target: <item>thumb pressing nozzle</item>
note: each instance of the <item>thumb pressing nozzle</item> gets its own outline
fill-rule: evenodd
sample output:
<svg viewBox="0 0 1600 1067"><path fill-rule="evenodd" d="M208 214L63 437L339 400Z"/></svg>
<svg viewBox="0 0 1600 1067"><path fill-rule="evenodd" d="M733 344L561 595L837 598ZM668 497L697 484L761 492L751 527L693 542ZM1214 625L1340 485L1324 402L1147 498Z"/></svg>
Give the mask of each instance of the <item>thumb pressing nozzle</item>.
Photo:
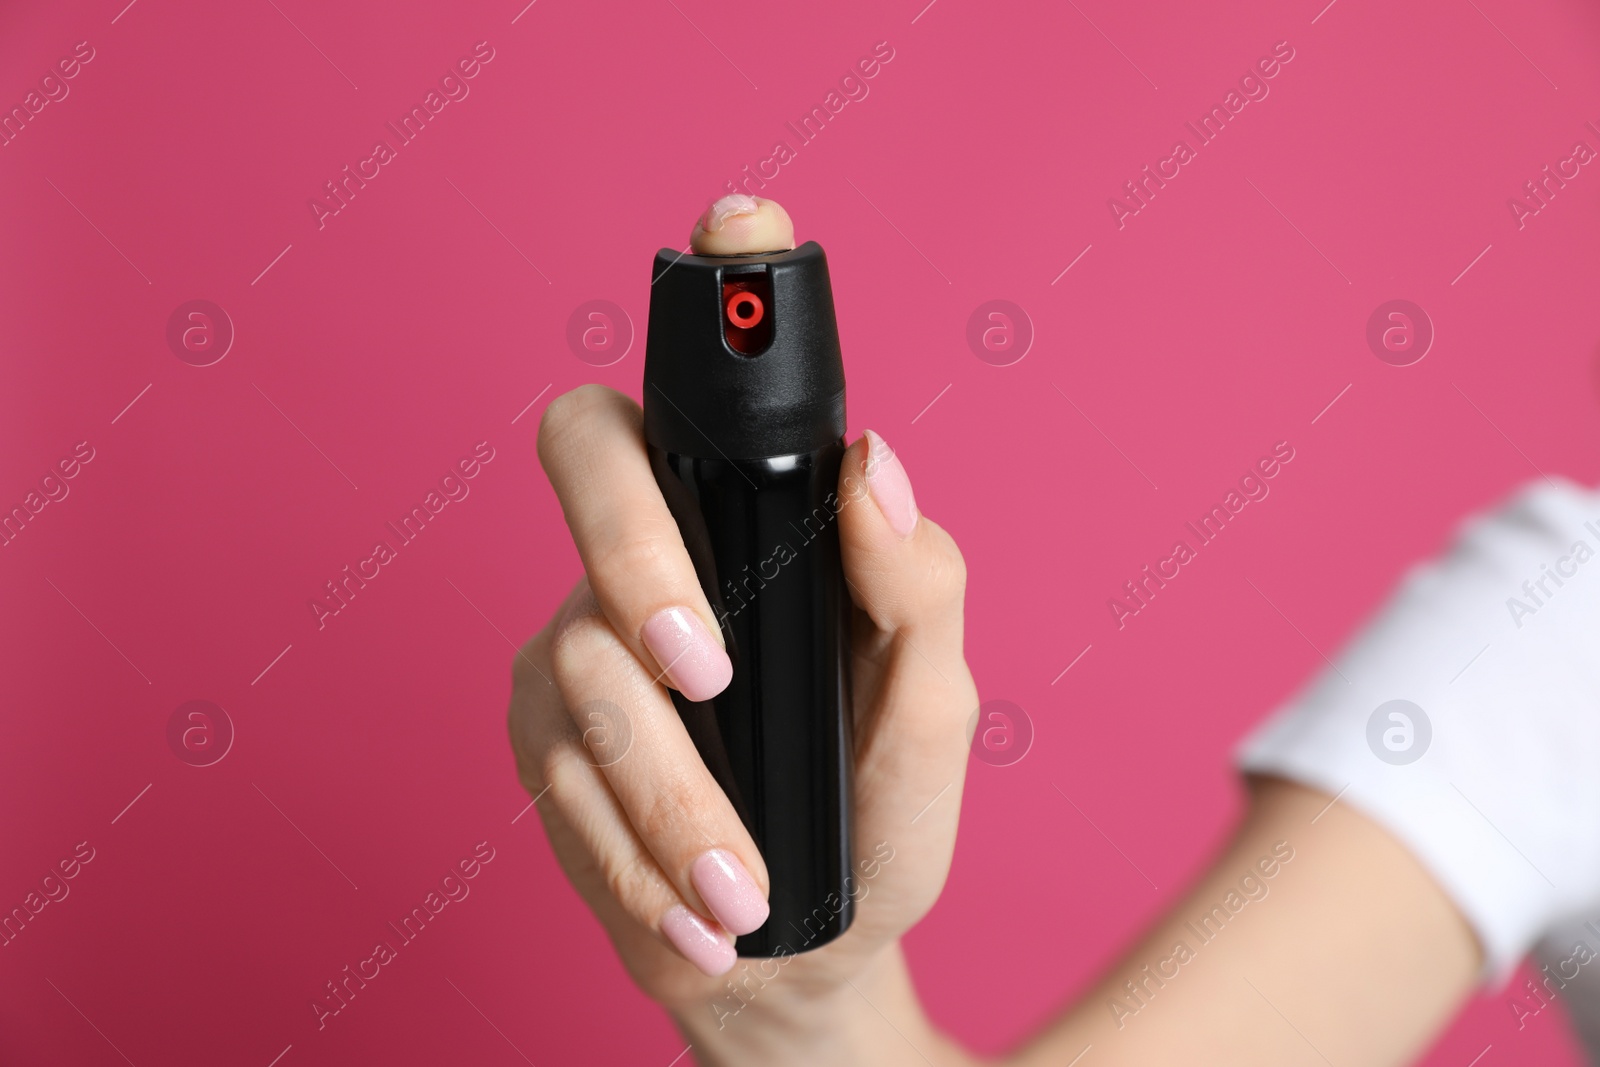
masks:
<svg viewBox="0 0 1600 1067"><path fill-rule="evenodd" d="M696 222L691 235L691 251L701 255L745 255L789 250L795 247L794 226L786 210L776 201L739 194L731 194L714 201Z"/></svg>

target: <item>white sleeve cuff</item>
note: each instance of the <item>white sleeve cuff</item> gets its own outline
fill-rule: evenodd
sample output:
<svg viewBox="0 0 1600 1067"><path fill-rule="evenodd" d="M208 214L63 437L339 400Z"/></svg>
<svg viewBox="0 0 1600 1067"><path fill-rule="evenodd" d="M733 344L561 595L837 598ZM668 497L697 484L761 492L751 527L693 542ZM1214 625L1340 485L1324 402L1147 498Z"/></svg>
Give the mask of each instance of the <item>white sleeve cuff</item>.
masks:
<svg viewBox="0 0 1600 1067"><path fill-rule="evenodd" d="M1501 982L1551 923L1600 899L1600 496L1570 484L1539 481L1494 513L1468 522L1445 558L1414 569L1386 608L1318 679L1242 743L1237 760L1246 772L1283 776L1326 791L1383 825L1427 867L1475 930L1485 953L1485 979Z"/></svg>

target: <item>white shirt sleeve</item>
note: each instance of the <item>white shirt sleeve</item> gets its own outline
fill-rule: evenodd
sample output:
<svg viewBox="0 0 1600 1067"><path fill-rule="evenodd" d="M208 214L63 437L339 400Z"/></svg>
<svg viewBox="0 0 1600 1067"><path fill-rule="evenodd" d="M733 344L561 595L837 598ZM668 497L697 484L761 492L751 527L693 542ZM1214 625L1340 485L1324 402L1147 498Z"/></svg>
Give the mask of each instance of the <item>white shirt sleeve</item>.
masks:
<svg viewBox="0 0 1600 1067"><path fill-rule="evenodd" d="M1551 925L1574 914L1600 919L1600 657L1600 495L1563 481L1540 480L1495 512L1466 522L1445 557L1412 570L1390 603L1319 678L1243 742L1237 759L1246 772L1281 776L1319 788L1377 821L1416 855L1468 919L1485 951L1485 978L1500 983Z"/></svg>

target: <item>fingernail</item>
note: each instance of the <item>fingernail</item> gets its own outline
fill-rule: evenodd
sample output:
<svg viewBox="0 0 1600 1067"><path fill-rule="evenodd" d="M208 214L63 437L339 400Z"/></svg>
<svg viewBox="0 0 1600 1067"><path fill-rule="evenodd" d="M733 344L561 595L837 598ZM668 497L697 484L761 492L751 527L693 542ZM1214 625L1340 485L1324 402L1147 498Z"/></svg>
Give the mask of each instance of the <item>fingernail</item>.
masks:
<svg viewBox="0 0 1600 1067"><path fill-rule="evenodd" d="M707 700L721 692L731 680L733 666L727 654L696 613L683 608L671 607L657 612L642 626L641 637L673 686L689 700L697 702Z"/></svg>
<svg viewBox="0 0 1600 1067"><path fill-rule="evenodd" d="M738 859L726 850L714 849L701 854L691 866L691 881L717 920L726 928L737 935L752 933L765 922L769 914L769 906L756 883Z"/></svg>
<svg viewBox="0 0 1600 1067"><path fill-rule="evenodd" d="M700 224L702 231L709 233L717 232L728 219L736 216L756 214L760 207L755 197L743 194L729 194L713 202L702 217Z"/></svg>
<svg viewBox="0 0 1600 1067"><path fill-rule="evenodd" d="M725 973L733 967L737 958L735 947L704 919L680 903L672 907L662 918L660 928L664 936L687 959L706 974L714 977Z"/></svg>
<svg viewBox="0 0 1600 1067"><path fill-rule="evenodd" d="M866 477L871 494L891 527L902 539L909 537L914 529L919 515L910 483L902 464L883 439L873 431L868 430L869 452L865 469Z"/></svg>

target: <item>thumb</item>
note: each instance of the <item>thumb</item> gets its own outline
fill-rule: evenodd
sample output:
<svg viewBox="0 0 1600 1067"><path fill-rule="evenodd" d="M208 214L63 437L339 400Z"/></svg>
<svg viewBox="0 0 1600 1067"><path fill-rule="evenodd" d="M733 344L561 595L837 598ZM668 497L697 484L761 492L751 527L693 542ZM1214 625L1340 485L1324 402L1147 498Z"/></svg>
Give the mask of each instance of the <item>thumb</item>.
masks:
<svg viewBox="0 0 1600 1067"><path fill-rule="evenodd" d="M958 546L945 531L918 511L908 474L898 456L878 434L869 430L846 451L840 474L840 534L845 573L855 601L881 631L907 634L936 659L946 655L960 660L966 568Z"/></svg>
<svg viewBox="0 0 1600 1067"><path fill-rule="evenodd" d="M704 255L734 255L787 250L795 247L793 223L784 208L775 201L739 194L731 194L714 201L696 222L691 235L691 251Z"/></svg>

